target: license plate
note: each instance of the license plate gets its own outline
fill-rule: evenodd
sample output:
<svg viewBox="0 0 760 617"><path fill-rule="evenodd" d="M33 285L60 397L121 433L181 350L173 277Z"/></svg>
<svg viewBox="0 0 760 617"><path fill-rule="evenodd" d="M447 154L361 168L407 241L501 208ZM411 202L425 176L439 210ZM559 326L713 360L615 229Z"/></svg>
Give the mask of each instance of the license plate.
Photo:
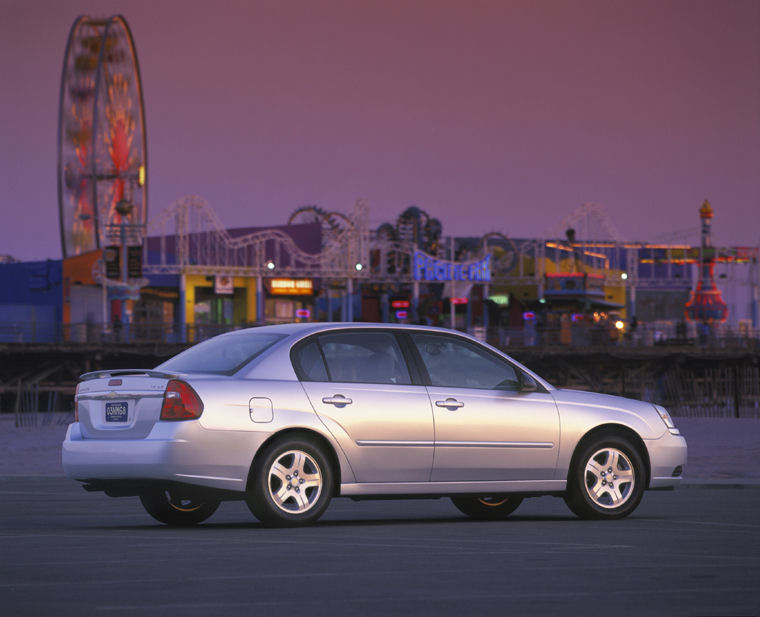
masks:
<svg viewBox="0 0 760 617"><path fill-rule="evenodd" d="M125 402L107 402L105 405L105 418L106 422L127 422L128 418L128 404Z"/></svg>

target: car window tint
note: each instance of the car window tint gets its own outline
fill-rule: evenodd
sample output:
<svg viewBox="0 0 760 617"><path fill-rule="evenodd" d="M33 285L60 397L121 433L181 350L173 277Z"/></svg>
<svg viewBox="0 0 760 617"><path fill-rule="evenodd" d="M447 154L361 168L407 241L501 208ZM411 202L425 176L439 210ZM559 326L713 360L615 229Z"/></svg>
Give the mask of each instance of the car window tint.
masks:
<svg viewBox="0 0 760 617"><path fill-rule="evenodd" d="M409 372L400 349L393 334L389 332L352 331L354 332L335 332L318 337L331 381L336 382L390 384L411 384Z"/></svg>
<svg viewBox="0 0 760 617"><path fill-rule="evenodd" d="M323 357L316 339L312 339L305 344L295 349L292 356L295 370L300 379L304 381L314 381L325 382L329 380Z"/></svg>
<svg viewBox="0 0 760 617"><path fill-rule="evenodd" d="M238 332L215 337L202 342L188 349L156 367L162 370L182 372L198 372L224 374L232 375L253 359L286 335L279 334L271 334L251 332Z"/></svg>
<svg viewBox="0 0 760 617"><path fill-rule="evenodd" d="M487 389L518 390L519 386L518 376L515 367L472 342L451 336L417 333L412 333L412 339L420 354L433 386L456 387Z"/></svg>

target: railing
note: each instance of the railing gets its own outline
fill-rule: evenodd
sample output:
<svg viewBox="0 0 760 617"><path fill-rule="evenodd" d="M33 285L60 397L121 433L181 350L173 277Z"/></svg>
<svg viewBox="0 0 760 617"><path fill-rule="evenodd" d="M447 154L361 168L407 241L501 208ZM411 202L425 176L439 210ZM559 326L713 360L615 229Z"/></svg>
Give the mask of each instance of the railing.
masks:
<svg viewBox="0 0 760 617"><path fill-rule="evenodd" d="M255 324L226 325L222 324L190 324L182 326L172 323L99 324L91 323L65 324L48 325L45 329L36 328L30 323L0 323L0 343L49 344L176 344L197 342L218 334Z"/></svg>
<svg viewBox="0 0 760 617"><path fill-rule="evenodd" d="M685 329L676 324L641 324L632 332L619 332L612 327L576 326L566 328L528 326L515 328L503 327L471 328L469 332L482 340L505 350L528 348L546 349L581 348L616 348L627 349L656 348L678 350L699 349L760 351L760 329L744 328L740 330L725 328L701 334L693 327ZM161 322L141 322L129 324L102 324L92 323L58 324L27 322L0 322L0 343L99 344L117 343L132 344L170 344L193 343L224 332L263 324L250 323L228 324L181 324Z"/></svg>
<svg viewBox="0 0 760 617"><path fill-rule="evenodd" d="M678 351L722 350L731 351L760 351L760 329L749 329L741 332L726 330L701 336L694 335L690 336L677 332L677 328L661 326L656 328L642 328L632 334L622 333L606 328L576 328L572 329L550 328L514 328L496 327L471 329L470 333L494 346L505 350L524 349L552 349L593 348L603 350L619 349L623 350L652 349Z"/></svg>

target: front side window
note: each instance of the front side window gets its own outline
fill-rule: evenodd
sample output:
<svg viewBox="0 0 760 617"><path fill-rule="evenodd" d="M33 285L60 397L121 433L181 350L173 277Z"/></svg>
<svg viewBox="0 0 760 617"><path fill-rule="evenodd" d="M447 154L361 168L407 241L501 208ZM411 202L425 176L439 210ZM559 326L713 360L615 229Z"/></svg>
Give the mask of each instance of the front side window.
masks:
<svg viewBox="0 0 760 617"><path fill-rule="evenodd" d="M307 381L325 381L355 383L390 384L409 385L411 381L408 369L395 337L391 332L361 331L338 331L317 336L295 350L293 357L293 364L300 379Z"/></svg>
<svg viewBox="0 0 760 617"><path fill-rule="evenodd" d="M433 386L485 389L519 390L519 377L515 368L509 363L471 341L450 336L424 333L415 333L411 336L425 366Z"/></svg>

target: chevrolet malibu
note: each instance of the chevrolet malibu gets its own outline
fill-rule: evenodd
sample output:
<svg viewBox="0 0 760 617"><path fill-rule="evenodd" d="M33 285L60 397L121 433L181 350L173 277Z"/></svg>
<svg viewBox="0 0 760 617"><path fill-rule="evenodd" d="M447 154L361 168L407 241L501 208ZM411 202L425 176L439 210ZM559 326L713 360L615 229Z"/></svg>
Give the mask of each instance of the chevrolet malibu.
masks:
<svg viewBox="0 0 760 617"><path fill-rule="evenodd" d="M153 369L99 371L83 375L76 391L76 421L69 426L61 453L65 475L109 496L139 496L144 509L156 520L171 525L196 525L211 516L223 500L244 499L254 516L267 525L289 526L313 523L323 514L332 498L449 497L460 512L478 519L502 519L514 511L527 496L560 495L575 514L583 518L612 519L628 516L637 507L646 489L669 489L680 483L688 449L667 411L659 405L594 393L557 389L500 351L463 334L438 328L381 324L290 324L239 330L203 341Z"/></svg>

